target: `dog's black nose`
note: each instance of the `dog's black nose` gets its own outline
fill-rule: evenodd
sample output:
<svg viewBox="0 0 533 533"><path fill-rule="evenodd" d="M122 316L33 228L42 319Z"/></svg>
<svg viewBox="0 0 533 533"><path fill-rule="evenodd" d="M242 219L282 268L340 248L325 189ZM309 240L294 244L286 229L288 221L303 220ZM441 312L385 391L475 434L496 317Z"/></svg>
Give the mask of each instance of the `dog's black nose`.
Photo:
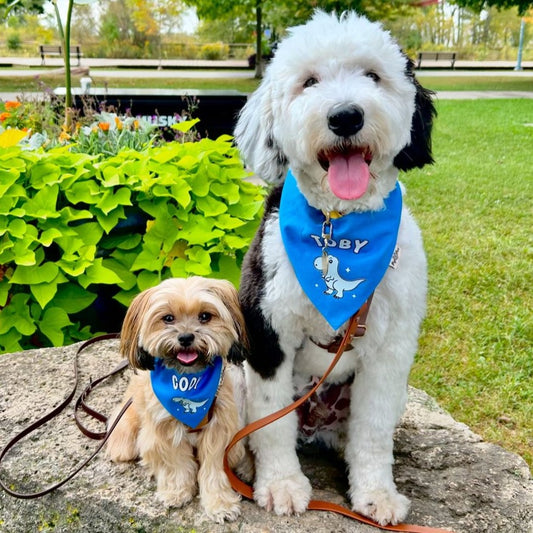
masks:
<svg viewBox="0 0 533 533"><path fill-rule="evenodd" d="M355 134L363 127L364 121L364 113L362 109L355 105L347 105L343 106L336 106L330 110L327 117L328 121L328 128L338 136L347 138Z"/></svg>
<svg viewBox="0 0 533 533"><path fill-rule="evenodd" d="M182 346L183 347L185 348L190 346L193 342L195 338L194 334L192 333L184 333L179 335L178 336L178 340Z"/></svg>

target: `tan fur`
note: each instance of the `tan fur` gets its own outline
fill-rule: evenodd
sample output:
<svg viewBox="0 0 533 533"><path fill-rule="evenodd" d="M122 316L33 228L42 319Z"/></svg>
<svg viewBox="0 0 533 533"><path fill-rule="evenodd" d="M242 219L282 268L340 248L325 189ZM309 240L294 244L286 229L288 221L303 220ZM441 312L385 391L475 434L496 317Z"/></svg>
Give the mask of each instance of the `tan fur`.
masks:
<svg viewBox="0 0 533 533"><path fill-rule="evenodd" d="M167 413L152 391L149 372L142 370L133 375L125 395L125 401L131 397L133 402L108 440L106 453L114 461L130 461L140 457L150 474L156 479L158 496L166 505L181 506L191 501L199 489L200 501L208 517L217 522L235 519L240 514L239 497L232 489L223 468L223 452L235 433L243 426L244 418L243 407L235 402L243 398L244 377L241 369L226 362L223 381L219 389L210 421L199 432L188 432L187 427ZM236 291L228 281L192 277L188 279L172 279L142 293L135 298L127 312L121 335L121 351L129 360L133 368L140 369L139 348L154 356L161 357L157 350L169 350L172 343L176 344L178 333L194 331L196 348L210 356L219 355L226 356L234 343L246 344L243 320ZM233 449L228 459L232 468L239 466L241 474L251 477L251 463L243 445L238 443ZM199 313L208 310L214 317L206 324L198 323ZM160 317L171 313L176 319L171 329ZM118 414L118 407L109 424Z"/></svg>

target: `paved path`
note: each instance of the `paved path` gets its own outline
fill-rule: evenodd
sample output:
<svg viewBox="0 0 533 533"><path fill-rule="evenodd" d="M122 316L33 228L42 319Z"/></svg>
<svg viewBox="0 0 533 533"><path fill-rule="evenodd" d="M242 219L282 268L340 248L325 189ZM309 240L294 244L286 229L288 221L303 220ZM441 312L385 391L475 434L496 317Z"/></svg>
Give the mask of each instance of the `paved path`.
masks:
<svg viewBox="0 0 533 533"><path fill-rule="evenodd" d="M205 60L166 60L83 58L81 67L89 69L90 77L96 80L108 78L126 79L135 77L156 79L183 78L254 78L254 70L248 69L246 60L209 61ZM442 91L437 93L437 99L519 98L533 98L533 60L522 62L523 70L518 71L512 70L517 62L509 61L457 61L455 70L443 68L422 69L417 71L417 75L422 81L425 76L491 76L525 77L532 79L532 91ZM0 77L21 76L34 77L61 71L63 63L61 58L46 58L46 67L42 67L40 58L0 58L0 66L8 65L12 68L0 68ZM1 100L17 99L18 92L0 93ZM39 93L24 93L29 97L38 97Z"/></svg>
<svg viewBox="0 0 533 533"><path fill-rule="evenodd" d="M138 68L189 69L247 69L247 60L222 60L218 61L206 60L166 59L159 60L155 59L128 59L106 58L82 58L82 65L91 68ZM444 68L441 62L426 62L419 72L423 72L429 68L436 68L441 72L447 72L454 75L463 70L514 70L517 61L476 61L458 60L455 64L455 69ZM15 57L0 58L0 66L41 67L41 57L31 57L25 58ZM62 58L46 58L46 66L63 67ZM533 69L533 61L522 61L523 70Z"/></svg>

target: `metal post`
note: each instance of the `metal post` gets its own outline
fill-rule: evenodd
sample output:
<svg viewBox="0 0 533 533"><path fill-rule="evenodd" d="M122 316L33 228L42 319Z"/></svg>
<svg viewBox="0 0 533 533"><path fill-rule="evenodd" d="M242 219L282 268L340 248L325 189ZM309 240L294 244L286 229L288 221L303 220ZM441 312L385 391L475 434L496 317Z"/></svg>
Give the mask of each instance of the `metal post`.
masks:
<svg viewBox="0 0 533 533"><path fill-rule="evenodd" d="M522 70L522 65L521 67L522 60L523 44L524 40L525 26L525 18L521 18L521 22L519 40L517 63L515 67L514 68L515 71L519 71Z"/></svg>

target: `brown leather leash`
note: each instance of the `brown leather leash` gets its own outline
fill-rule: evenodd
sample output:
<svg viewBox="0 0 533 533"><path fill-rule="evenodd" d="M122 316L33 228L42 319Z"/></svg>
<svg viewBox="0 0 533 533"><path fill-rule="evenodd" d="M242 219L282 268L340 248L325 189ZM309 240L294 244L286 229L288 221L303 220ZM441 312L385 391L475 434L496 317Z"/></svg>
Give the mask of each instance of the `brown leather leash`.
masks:
<svg viewBox="0 0 533 533"><path fill-rule="evenodd" d="M86 436L102 441L93 453L62 480L40 491L31 493L24 493L13 490L0 478L0 487L11 496L22 499L32 499L44 496L64 485L82 470L102 449L111 433L131 403L131 399L124 405L114 422L105 432L94 432L86 428L82 423L78 415L80 409L99 421L106 423L107 417L88 406L85 401L90 392L97 386L108 378L123 370L127 365L127 360L123 361L109 373L91 382L76 401L74 409L74 416L77 425ZM63 401L52 410L20 432L7 443L0 453L0 463L15 444L28 435L50 421L68 406L75 395L79 380L77 359L80 353L90 345L102 340L119 338L119 334L112 333L93 338L83 343L77 350L74 363L74 385Z"/></svg>
<svg viewBox="0 0 533 533"><path fill-rule="evenodd" d="M341 341L335 356L325 373L312 389L291 404L267 416L248 424L236 434L225 450L224 459L224 468L233 489L249 500L253 500L253 488L238 477L229 467L228 455L231 449L240 441L249 435L295 410L312 396L329 375L354 337L362 336L366 330L366 319L370 305L371 297L358 312L351 318L347 329ZM368 518L345 507L331 502L319 500L310 500L307 509L333 512L383 530L398 532L415 533L452 533L448 530L403 523L395 525L381 525Z"/></svg>

